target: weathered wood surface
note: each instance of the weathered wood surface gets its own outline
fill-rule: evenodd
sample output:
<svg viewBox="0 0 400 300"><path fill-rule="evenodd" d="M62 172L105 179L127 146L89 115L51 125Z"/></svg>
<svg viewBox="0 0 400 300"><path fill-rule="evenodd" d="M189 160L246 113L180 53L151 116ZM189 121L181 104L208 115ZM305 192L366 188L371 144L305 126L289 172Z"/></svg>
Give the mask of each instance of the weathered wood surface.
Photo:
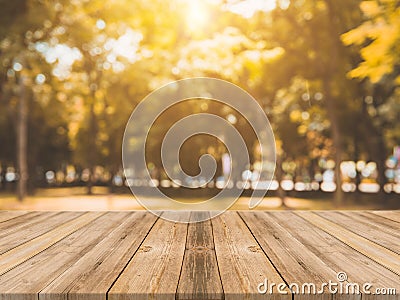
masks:
<svg viewBox="0 0 400 300"><path fill-rule="evenodd" d="M349 299L400 299L400 211L336 211L228 212L205 222L189 224L167 221L144 211L122 212L9 212L0 212L0 300L112 300L135 299ZM362 286L370 282L369 294L361 290L361 294L346 293L346 289L333 295L324 285L330 282ZM194 218L194 214L210 215L208 212L163 212L176 215L174 219ZM396 295L376 295L377 288L392 289L385 291ZM342 282L337 279L338 273L345 275ZM266 293L260 293L259 289L264 289L268 285ZM323 294L316 294L323 288Z"/></svg>

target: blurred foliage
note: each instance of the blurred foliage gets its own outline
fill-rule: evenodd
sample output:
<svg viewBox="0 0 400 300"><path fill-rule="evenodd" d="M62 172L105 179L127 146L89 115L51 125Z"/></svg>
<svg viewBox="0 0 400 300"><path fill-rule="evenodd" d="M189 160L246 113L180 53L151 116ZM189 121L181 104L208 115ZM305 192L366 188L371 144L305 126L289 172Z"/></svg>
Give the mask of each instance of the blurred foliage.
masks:
<svg viewBox="0 0 400 300"><path fill-rule="evenodd" d="M343 42L348 45L353 44L362 46L360 53L363 60L358 66L349 73L350 77L361 78L369 77L372 83L377 83L386 75L392 74L397 71L396 81L400 84L400 79L398 71L400 61L399 57L400 49L400 7L398 1L363 1L360 6L366 20L362 24L346 33L342 35Z"/></svg>
<svg viewBox="0 0 400 300"><path fill-rule="evenodd" d="M80 169L102 166L114 174L121 169L121 144L125 125L134 106L150 92L161 85L176 79L198 76L209 76L228 80L244 88L258 100L269 116L275 132L281 160L296 161L298 174L317 172L319 159L352 160L376 160L383 173L385 158L400 139L398 89L399 81L400 10L397 1L319 0L259 0L271 5L270 9L253 9L250 1L198 1L128 0L110 1L59 0L55 1L27 0L1 1L0 22L0 163L4 166L15 165L15 126L19 93L18 77L23 74L29 79L25 82L29 97L29 166L32 174L41 170L61 169L72 163ZM153 130L149 143L152 149L159 149L161 136L173 118L166 115ZM195 157L207 152L217 154L223 150L216 144L210 148L197 141L192 146L186 145L184 150ZM170 114L176 117L192 111L209 109L192 102ZM235 126L241 131L250 148L254 137L241 120ZM198 165L187 158L185 163L189 173L196 173ZM230 113L211 105L209 111L225 116Z"/></svg>

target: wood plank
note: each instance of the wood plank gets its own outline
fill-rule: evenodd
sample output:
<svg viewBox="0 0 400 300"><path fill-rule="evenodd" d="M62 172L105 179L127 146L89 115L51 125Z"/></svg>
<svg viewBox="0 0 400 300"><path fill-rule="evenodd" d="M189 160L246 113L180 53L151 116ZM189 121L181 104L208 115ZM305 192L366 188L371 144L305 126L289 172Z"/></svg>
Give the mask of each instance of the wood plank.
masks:
<svg viewBox="0 0 400 300"><path fill-rule="evenodd" d="M349 215L351 214L351 216L358 218L367 222L368 223L375 225L382 231L382 230L390 234L394 235L398 238L400 238L400 223L390 219L385 218L385 217L374 214L372 212L368 211L355 211L353 212L343 212L344 214Z"/></svg>
<svg viewBox="0 0 400 300"><path fill-rule="evenodd" d="M271 283L325 283L330 279L335 282L338 271L346 272L349 277L348 282L356 283L371 282L374 287L394 287L400 291L400 276L383 263L400 263L398 255L386 248L395 246L390 243L389 236L392 232L396 239L391 243L397 243L398 222L370 212L345 212L326 217L330 213L287 212L228 212L210 221L190 224L162 220L147 212L116 212L100 213L90 221L82 219L88 214L72 217L72 213L27 213L0 223L16 237L32 237L37 229L47 231L4 253L15 252L5 260L13 267L0 276L0 300L78 300L151 299L285 299L293 298L291 294L279 295L275 286L273 295L258 293L257 286L266 279ZM360 299L360 295L326 294L322 295L293 295L294 299ZM201 212L191 213L181 214L181 221L187 221L188 217L199 219ZM13 242L0 230L0 246ZM397 256L388 257L377 244L386 243L384 249ZM55 220L60 221L63 214L68 221L53 228ZM376 295L362 295L362 299L382 299ZM0 269L8 270L0 254ZM10 223L22 230L17 234ZM399 295L386 297L386 299L399 299ZM385 233L383 239L378 234L380 229Z"/></svg>
<svg viewBox="0 0 400 300"><path fill-rule="evenodd" d="M194 223L189 224L186 246L182 268L177 291L177 299L223 299L223 292L215 251L211 221L207 221ZM191 212L191 220L210 219L210 212Z"/></svg>
<svg viewBox="0 0 400 300"><path fill-rule="evenodd" d="M304 245L290 234L291 233L272 217L270 213L258 212L239 212L243 219L259 243L266 254L285 281L289 284L297 284L299 287L306 283L312 283L319 287L330 280L335 281L337 273L317 255L312 252ZM296 294L294 298L301 299L308 299L312 297L319 299L331 299L331 294L315 295L306 295ZM289 212L287 217L290 219Z"/></svg>
<svg viewBox="0 0 400 300"><path fill-rule="evenodd" d="M327 211L323 212L315 212L319 215L335 223L338 223L342 226L358 235L359 235L396 253L400 255L400 223L397 223L397 230L377 224L379 220L375 220L382 217L372 215L372 218L368 218L368 215L363 215L356 212L342 212Z"/></svg>
<svg viewBox="0 0 400 300"><path fill-rule="evenodd" d="M386 248L360 236L348 230L344 227L330 221L320 216L313 212L307 211L303 211L299 212L294 212L315 226L323 230L337 238L339 240L345 243L354 249L365 255L399 275L400 275L400 255L391 251Z"/></svg>
<svg viewBox="0 0 400 300"><path fill-rule="evenodd" d="M133 212L128 215L124 215L120 223L97 244L89 251L85 253L82 257L62 274L41 291L39 295L40 300L83 299L87 300L106 299L107 292L139 247L141 243L157 219L155 215L145 212ZM118 214L122 215L122 213L113 213Z"/></svg>
<svg viewBox="0 0 400 300"><path fill-rule="evenodd" d="M44 220L49 216L57 214L57 212L42 212L36 211L38 212L31 212L27 214L24 214L18 217L10 219L10 220L0 223L0 239L3 237L15 232L18 232L23 230L34 224L38 223Z"/></svg>
<svg viewBox="0 0 400 300"><path fill-rule="evenodd" d="M97 213L91 212L91 216L99 216L91 222L72 233L42 252L9 271L0 277L0 299L4 300L4 297L17 297L21 300L37 300L39 292L41 291L64 272L74 265L77 261L98 244L113 230L120 225L129 214L128 212L122 213L116 213L112 212L106 213Z"/></svg>
<svg viewBox="0 0 400 300"><path fill-rule="evenodd" d="M281 277L264 253L243 221L236 212L225 212L225 213L213 219L212 220L215 247L225 298L226 299L291 299L291 294ZM265 282L266 278L271 283L282 284L286 287L283 289L287 294L278 295L276 286L272 293L260 294L258 291L259 284Z"/></svg>
<svg viewBox="0 0 400 300"><path fill-rule="evenodd" d="M12 230L6 230L0 234L0 254L4 253L10 250L15 247L25 243L30 240L39 236L57 227L63 223L67 222L83 214L83 212L64 212L62 213L48 214L48 216L40 219L40 221L36 222L28 223L23 226L19 226L17 231L12 228Z"/></svg>
<svg viewBox="0 0 400 300"><path fill-rule="evenodd" d="M360 287L367 282L372 284L374 288L379 287L395 287L400 290L400 277L379 264L350 247L324 231L316 227L297 215L289 212L270 212L269 214L283 227L289 231L293 237L300 241L304 245L312 252L319 257L331 268L337 273L341 272L345 272L350 280L345 282L358 283ZM370 298L370 295L363 295L363 298Z"/></svg>
<svg viewBox="0 0 400 300"><path fill-rule="evenodd" d="M372 213L383 217L400 223L400 210L396 211L372 211Z"/></svg>
<svg viewBox="0 0 400 300"><path fill-rule="evenodd" d="M19 216L21 216L28 213L28 211L0 211L0 223L15 218Z"/></svg>
<svg viewBox="0 0 400 300"><path fill-rule="evenodd" d="M375 214L371 211L341 211L343 214L348 215L366 223L372 224L378 227L382 230L390 234L394 234L396 237L400 238L400 233L399 231L400 227L400 223L391 219L386 218L382 216Z"/></svg>
<svg viewBox="0 0 400 300"><path fill-rule="evenodd" d="M176 292L185 250L188 225L186 223L167 221L159 218L156 223L146 238L141 246L109 292L108 295L108 300L137 299L175 299ZM161 216L170 219L177 219L186 220L190 217L189 212L168 212Z"/></svg>
<svg viewBox="0 0 400 300"><path fill-rule="evenodd" d="M56 228L19 246L12 249L11 250L0 255L0 275L3 274L49 247L80 228L88 224L100 216L105 213L90 212L63 224Z"/></svg>

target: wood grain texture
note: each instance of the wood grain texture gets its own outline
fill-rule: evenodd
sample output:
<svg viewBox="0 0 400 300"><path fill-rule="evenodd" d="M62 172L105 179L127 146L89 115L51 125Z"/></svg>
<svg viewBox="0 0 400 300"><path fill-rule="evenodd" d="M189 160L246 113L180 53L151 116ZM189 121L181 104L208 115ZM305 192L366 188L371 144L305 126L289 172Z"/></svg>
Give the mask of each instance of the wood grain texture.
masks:
<svg viewBox="0 0 400 300"><path fill-rule="evenodd" d="M332 235L352 248L356 250L399 275L400 275L400 255L382 246L356 234L346 229L346 227L339 225L320 216L313 212L307 211L295 212L300 216L315 226Z"/></svg>
<svg viewBox="0 0 400 300"><path fill-rule="evenodd" d="M293 237L289 231L272 217L270 213L258 212L241 212L240 214L245 222L249 227L253 234L260 244L263 250L277 269L285 281L290 284L297 284L301 286L305 283L313 283L318 286L330 280L336 280L336 272L331 268L317 255L312 252L304 245L299 241ZM323 294L325 295L315 295L313 299L330 299L331 295ZM290 220L290 213L286 213L286 217ZM296 295L296 297L302 299L304 295ZM313 295L309 295L305 298L311 298Z"/></svg>
<svg viewBox="0 0 400 300"><path fill-rule="evenodd" d="M235 212L231 211L205 222L186 224L187 219L205 219L210 212L164 212L159 218L148 212L126 212L26 212L19 214L0 213L0 248L3 252L0 256L0 300L107 300L142 299L352 299L400 299L399 250L399 231L398 212L366 212L362 211L334 212ZM390 296L333 294L327 292L322 295L308 294L292 294L287 284L295 291L295 284L311 283L318 287L330 280L337 282L337 272L345 272L349 278L344 283L371 283L373 287L397 288L397 295ZM257 289L266 279L269 290L266 294L260 294ZM282 284L281 289L288 294L278 293L277 284ZM178 222L165 221L163 215L166 219L179 218Z"/></svg>
<svg viewBox="0 0 400 300"><path fill-rule="evenodd" d="M1 275L27 260L61 240L73 232L86 225L103 214L104 213L92 213L90 212L65 223L54 229L42 235L8 251L0 255L0 275Z"/></svg>
<svg viewBox="0 0 400 300"><path fill-rule="evenodd" d="M36 222L28 222L23 226L15 226L1 232L0 237L1 242L0 245L0 254L6 252L11 249L37 237L59 226L64 223L69 221L83 214L82 212L66 212L62 213L47 213L39 218L34 219L41 219Z"/></svg>
<svg viewBox="0 0 400 300"><path fill-rule="evenodd" d="M211 221L207 221L189 224L185 251L183 263L177 291L177 299L224 299L223 291L218 269L218 265L215 252L213 232ZM191 212L191 220L206 219L210 216L210 212Z"/></svg>
<svg viewBox="0 0 400 300"><path fill-rule="evenodd" d="M380 245L400 255L400 223L397 223L390 220L386 220L376 215L360 214L356 212L318 212L317 214L335 223L341 223L339 224L354 233ZM394 227L385 226L387 222L392 222L397 225Z"/></svg>
<svg viewBox="0 0 400 300"><path fill-rule="evenodd" d="M287 288L282 289L289 294L283 295L278 295L276 288L272 293L260 294L257 289L258 285L266 280L278 284L286 285L279 274L264 253L242 220L236 212L225 212L224 214L213 219L212 220L215 248L220 271L221 279L226 299L291 299L291 295Z"/></svg>
<svg viewBox="0 0 400 300"><path fill-rule="evenodd" d="M400 288L400 277L371 259L363 255L346 244L337 240L337 239L324 231L314 226L302 218L293 213L285 212L273 212L267 213L274 218L276 222L289 231L291 235L327 264L336 273L345 272L348 277L347 283L357 283L361 286L366 282L372 283L374 287L393 287Z"/></svg>
<svg viewBox="0 0 400 300"><path fill-rule="evenodd" d="M400 223L400 211L372 211L371 213L375 214L377 215Z"/></svg>
<svg viewBox="0 0 400 300"><path fill-rule="evenodd" d="M0 223L0 237L3 237L13 233L21 231L30 226L41 222L47 218L57 214L57 212L29 212L31 213L24 214L18 217L10 219L10 220Z"/></svg>
<svg viewBox="0 0 400 300"><path fill-rule="evenodd" d="M118 224L122 222L126 213L89 213L94 217L92 222L88 223L58 242L7 272L0 277L0 299L7 299L7 296L18 295L20 300L37 300L39 293L64 272L73 266L76 262L96 245L100 243Z"/></svg>
<svg viewBox="0 0 400 300"><path fill-rule="evenodd" d="M108 293L108 300L135 299L175 299L176 290L178 285L185 249L188 225L185 223L166 221L162 219L158 219L155 225L121 275ZM190 212L177 213L169 212L171 216L175 214L176 218L180 217L184 220L188 220ZM166 216L167 220L170 217Z"/></svg>
<svg viewBox="0 0 400 300"><path fill-rule="evenodd" d="M0 211L0 223L6 221L23 215L28 213L28 211Z"/></svg>
<svg viewBox="0 0 400 300"><path fill-rule="evenodd" d="M139 247L141 243L157 219L154 215L144 212L136 212L132 213L111 213L121 215L120 224L115 224L115 228L111 231L98 243L90 250L83 255L69 268L40 292L39 299L43 300L70 299L87 299L85 300L105 299L107 292Z"/></svg>
<svg viewBox="0 0 400 300"><path fill-rule="evenodd" d="M358 220L364 221L373 226L379 229L379 230L395 236L396 238L400 238L400 226L399 222L371 213L373 212L363 211L353 211L349 212L345 211L342 213L352 218L354 218L355 221ZM357 224L357 222L353 223Z"/></svg>

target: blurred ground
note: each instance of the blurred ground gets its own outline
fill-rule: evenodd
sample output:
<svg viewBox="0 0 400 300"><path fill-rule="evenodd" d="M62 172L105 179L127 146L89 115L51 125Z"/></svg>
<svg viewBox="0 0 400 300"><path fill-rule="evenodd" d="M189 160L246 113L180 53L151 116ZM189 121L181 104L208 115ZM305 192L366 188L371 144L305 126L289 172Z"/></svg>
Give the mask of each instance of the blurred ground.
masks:
<svg viewBox="0 0 400 300"><path fill-rule="evenodd" d="M35 196L29 196L23 202L19 202L14 195L8 194L0 194L0 210L68 210L79 211L118 210L139 210L144 209L135 199L132 195L126 194L107 194L107 188L94 188L94 195L85 195L86 188L62 188L38 190ZM268 197L255 209L260 210L302 209L300 210L325 210L336 209L355 210L362 209L366 210L373 209L377 210L382 209L394 209L399 208L390 203L382 203L378 200L373 202L348 202L344 201L343 205L337 206L333 203L332 199L306 199L289 197L285 199L285 206L282 206L282 201L276 197ZM239 199L231 208L231 210L248 210L248 198L244 197ZM160 206L163 200L155 198L154 201L160 201Z"/></svg>

